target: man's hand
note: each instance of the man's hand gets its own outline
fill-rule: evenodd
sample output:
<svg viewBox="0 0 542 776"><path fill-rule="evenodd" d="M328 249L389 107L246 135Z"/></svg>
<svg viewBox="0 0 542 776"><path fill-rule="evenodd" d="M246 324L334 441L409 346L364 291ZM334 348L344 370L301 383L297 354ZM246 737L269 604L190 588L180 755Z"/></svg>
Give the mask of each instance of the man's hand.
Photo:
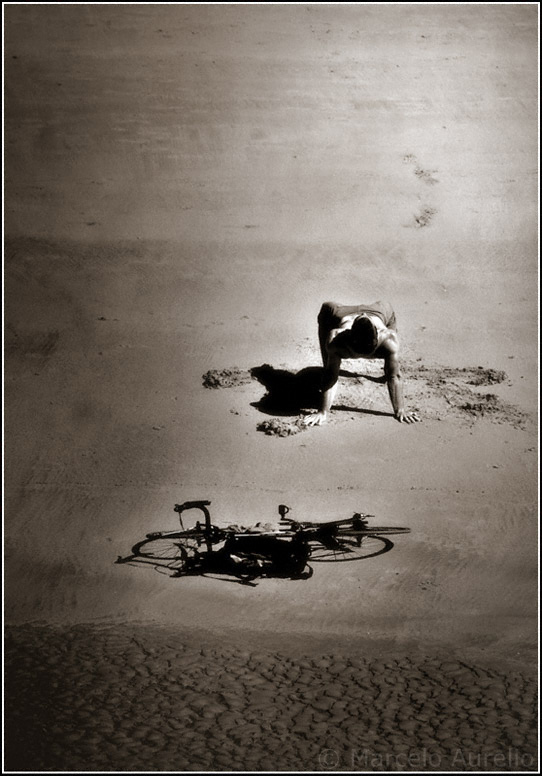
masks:
<svg viewBox="0 0 542 776"><path fill-rule="evenodd" d="M327 418L327 414L324 412L317 412L319 413L309 415L305 417L304 421L305 425L310 426L322 425L326 422Z"/></svg>
<svg viewBox="0 0 542 776"><path fill-rule="evenodd" d="M395 416L398 421L402 423L402 422L411 423L416 422L420 422L421 419L416 412L412 411L399 410Z"/></svg>

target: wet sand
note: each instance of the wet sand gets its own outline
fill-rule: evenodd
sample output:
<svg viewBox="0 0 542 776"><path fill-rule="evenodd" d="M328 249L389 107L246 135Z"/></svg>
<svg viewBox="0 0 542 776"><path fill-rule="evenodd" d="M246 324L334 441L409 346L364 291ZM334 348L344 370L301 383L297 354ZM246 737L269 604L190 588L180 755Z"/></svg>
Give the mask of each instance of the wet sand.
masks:
<svg viewBox="0 0 542 776"><path fill-rule="evenodd" d="M16 770L125 771L454 771L537 771L537 696L535 671L471 660L449 651L428 655L415 651L361 649L355 653L340 648L311 654L292 653L286 638L281 652L220 644L216 636L208 635L203 648L179 631L138 626L80 626L69 628L26 626L9 630L7 641L7 768Z"/></svg>

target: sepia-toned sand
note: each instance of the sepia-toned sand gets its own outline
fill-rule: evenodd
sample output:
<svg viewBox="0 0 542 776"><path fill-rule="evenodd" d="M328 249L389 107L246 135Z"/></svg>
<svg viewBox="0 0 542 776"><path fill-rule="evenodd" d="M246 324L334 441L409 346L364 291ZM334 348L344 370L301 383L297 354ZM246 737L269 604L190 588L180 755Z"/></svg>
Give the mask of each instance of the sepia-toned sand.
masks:
<svg viewBox="0 0 542 776"><path fill-rule="evenodd" d="M537 141L537 7L524 5L128 5L5 6L5 479L6 767L13 770L536 770L537 554ZM351 563L318 563L308 580L262 579L254 588L215 576L181 578L117 561L149 532L176 528L175 502L210 499L217 525L277 522L279 503L301 520L339 519L365 511L373 524L410 527L387 554ZM357 303L389 299L397 314L407 406L418 410L423 422L410 425L395 422L379 364L345 360L334 410L326 426L306 429L299 420L314 409L313 378L321 365L315 321L322 301ZM184 513L185 526L202 515Z"/></svg>
<svg viewBox="0 0 542 776"><path fill-rule="evenodd" d="M23 770L188 771L311 771L334 770L376 771L417 770L500 771L537 770L536 682L519 669L503 671L479 661L475 664L449 651L426 655L382 651L378 658L367 652L345 654L341 649L301 657L284 642L282 652L247 649L234 642L225 646L209 640L203 647L179 640L179 630L120 627L106 628L78 626L58 629L23 626L11 632L8 642L7 762Z"/></svg>

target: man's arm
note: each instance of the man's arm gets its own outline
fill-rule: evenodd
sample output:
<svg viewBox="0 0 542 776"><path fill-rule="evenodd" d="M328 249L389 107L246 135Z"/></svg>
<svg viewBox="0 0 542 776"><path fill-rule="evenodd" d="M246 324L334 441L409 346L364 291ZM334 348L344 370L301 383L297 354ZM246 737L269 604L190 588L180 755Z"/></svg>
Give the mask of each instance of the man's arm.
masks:
<svg viewBox="0 0 542 776"><path fill-rule="evenodd" d="M410 423L419 421L420 419L416 412L405 411L404 406L402 379L397 353L397 348L396 346L389 350L385 358L384 371L387 382L390 399L393 407L395 416L398 421Z"/></svg>
<svg viewBox="0 0 542 776"><path fill-rule="evenodd" d="M321 425L326 422L329 412L332 407L338 384L338 380L341 362L341 358L334 354L326 350L326 365L323 372L322 395L321 407L318 413L306 417L305 424L310 426L317 425Z"/></svg>
<svg viewBox="0 0 542 776"><path fill-rule="evenodd" d="M318 332L319 342L322 360L323 366L326 370L328 357L327 350L327 344L329 333L329 331L324 327L322 323L319 323Z"/></svg>

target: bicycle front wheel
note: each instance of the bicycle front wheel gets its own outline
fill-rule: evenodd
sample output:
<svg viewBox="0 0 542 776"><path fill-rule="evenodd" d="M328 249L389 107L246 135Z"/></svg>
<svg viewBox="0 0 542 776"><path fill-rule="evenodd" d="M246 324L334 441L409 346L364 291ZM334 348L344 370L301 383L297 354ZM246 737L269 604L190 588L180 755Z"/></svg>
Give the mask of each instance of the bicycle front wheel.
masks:
<svg viewBox="0 0 542 776"><path fill-rule="evenodd" d="M392 549L394 543L387 538L359 532L358 535L347 535L334 537L328 542L324 543L320 541L310 543L311 550L310 561L321 562L339 562L350 561L373 557L384 553Z"/></svg>
<svg viewBox="0 0 542 776"><path fill-rule="evenodd" d="M337 533L338 537L343 535L352 537L374 535L393 535L410 533L411 528L405 527L390 527L392 526L379 527L367 526L366 528L358 529L345 529L339 528Z"/></svg>

